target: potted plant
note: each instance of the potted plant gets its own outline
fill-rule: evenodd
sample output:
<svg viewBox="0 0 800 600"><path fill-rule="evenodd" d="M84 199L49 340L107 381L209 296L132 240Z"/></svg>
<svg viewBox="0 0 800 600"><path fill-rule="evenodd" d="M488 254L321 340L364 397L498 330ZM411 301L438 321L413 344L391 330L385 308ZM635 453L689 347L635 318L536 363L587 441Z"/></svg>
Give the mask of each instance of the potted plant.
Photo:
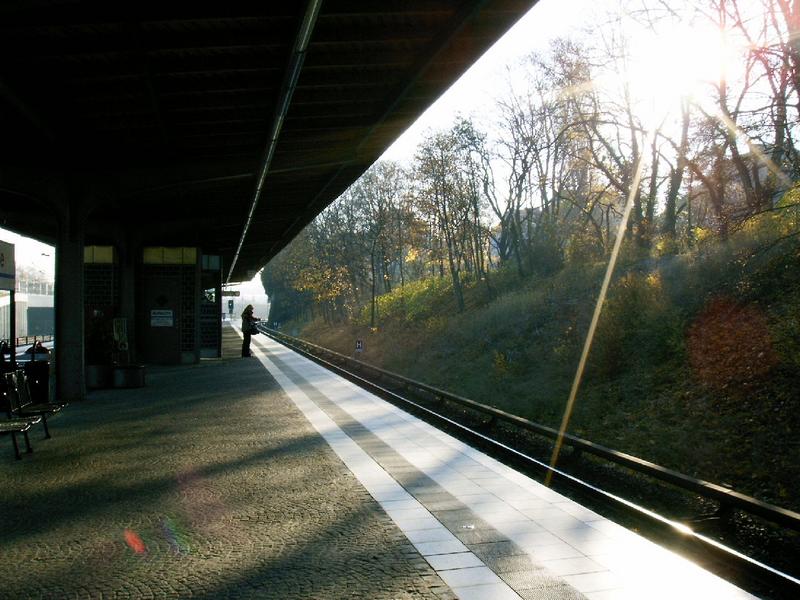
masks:
<svg viewBox="0 0 800 600"><path fill-rule="evenodd" d="M144 365L131 363L128 343L127 326L127 319L123 318L115 318L113 321L113 343L114 351L112 380L114 388L126 388L143 387L145 384L145 369Z"/></svg>

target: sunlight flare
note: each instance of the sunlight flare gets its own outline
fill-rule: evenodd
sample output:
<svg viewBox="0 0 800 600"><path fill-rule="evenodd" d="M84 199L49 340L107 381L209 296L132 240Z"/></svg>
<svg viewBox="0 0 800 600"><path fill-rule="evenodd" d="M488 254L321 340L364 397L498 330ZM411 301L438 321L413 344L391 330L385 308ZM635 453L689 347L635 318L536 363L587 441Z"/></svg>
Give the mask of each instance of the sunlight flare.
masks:
<svg viewBox="0 0 800 600"><path fill-rule="evenodd" d="M556 441L550 461L550 469L547 473L544 484L549 487L552 479L553 470L557 463L563 443L564 438L574 407L575 402L599 319L625 234L637 191L642 178L644 162L642 153L638 159L634 176L631 184L622 218L618 228L615 243L608 264L589 328L564 412ZM655 132L649 131L643 147L648 146L652 141Z"/></svg>
<svg viewBox="0 0 800 600"><path fill-rule="evenodd" d="M778 180L781 186L788 189L794 184L791 179L756 143L755 145L750 137L744 132L726 115L721 111L717 110L715 115L724 125L737 141L742 139L746 145L748 149L769 172L772 175Z"/></svg>
<svg viewBox="0 0 800 600"><path fill-rule="evenodd" d="M629 84L636 102L638 115L647 127L651 127L679 109L681 100L686 98L699 102L707 99L710 87L722 81L741 76L742 64L747 48L746 42L728 31L718 29L708 22L687 21L679 23L661 24L656 31L643 28L631 29L630 38L630 60L626 65L627 72L620 74Z"/></svg>

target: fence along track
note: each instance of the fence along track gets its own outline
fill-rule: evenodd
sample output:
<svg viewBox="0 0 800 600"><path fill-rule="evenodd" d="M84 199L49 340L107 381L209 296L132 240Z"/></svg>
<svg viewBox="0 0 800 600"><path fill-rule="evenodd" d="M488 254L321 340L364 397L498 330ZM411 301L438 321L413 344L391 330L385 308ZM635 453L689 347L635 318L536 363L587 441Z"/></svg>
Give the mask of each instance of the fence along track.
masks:
<svg viewBox="0 0 800 600"><path fill-rule="evenodd" d="M713 558L716 562L746 573L771 589L789 593L793 597L800 597L800 579L749 557L713 539L693 531L685 526L564 472L437 412L403 396L354 371L370 372L377 378L387 380L408 391L417 390L443 401L450 402L474 412L488 416L490 425L500 421L553 440L559 435L557 430L371 365L303 340L289 336L259 324L261 330L275 340L366 388L421 411L435 420L454 427L476 441L487 443L513 461L521 461L544 472L552 471L554 479L626 512L634 514L662 533L682 538L682 546L689 551L698 551ZM721 486L692 477L625 453L567 434L562 443L578 452L583 452L719 503L721 509L734 509L754 515L800 533L800 514L759 500Z"/></svg>

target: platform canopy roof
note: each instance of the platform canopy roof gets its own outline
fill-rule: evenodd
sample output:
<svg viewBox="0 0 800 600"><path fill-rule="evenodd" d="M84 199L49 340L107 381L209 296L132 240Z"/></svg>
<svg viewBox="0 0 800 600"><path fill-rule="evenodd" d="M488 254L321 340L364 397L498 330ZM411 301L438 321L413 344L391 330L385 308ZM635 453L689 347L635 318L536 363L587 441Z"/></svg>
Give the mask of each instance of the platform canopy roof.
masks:
<svg viewBox="0 0 800 600"><path fill-rule="evenodd" d="M248 279L361 174L460 75L529 8L536 0L229 0L213 2L176 0L124 2L65 0L5 0L0 7L0 225L48 241L56 240L58 220L47 199L58 193L78 197L87 219L86 243L112 243L123 235L141 244L198 245L208 253L220 253L231 281Z"/></svg>

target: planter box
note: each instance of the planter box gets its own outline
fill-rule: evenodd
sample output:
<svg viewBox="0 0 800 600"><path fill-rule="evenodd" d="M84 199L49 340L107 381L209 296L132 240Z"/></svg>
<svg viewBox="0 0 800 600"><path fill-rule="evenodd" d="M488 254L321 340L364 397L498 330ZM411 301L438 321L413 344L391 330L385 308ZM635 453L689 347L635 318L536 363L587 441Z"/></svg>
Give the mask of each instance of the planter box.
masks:
<svg viewBox="0 0 800 600"><path fill-rule="evenodd" d="M145 369L144 365L133 365L119 366L113 366L113 388L136 388L145 386Z"/></svg>
<svg viewBox="0 0 800 600"><path fill-rule="evenodd" d="M86 387L89 389L101 389L111 387L112 377L112 367L109 365L86 365Z"/></svg>

